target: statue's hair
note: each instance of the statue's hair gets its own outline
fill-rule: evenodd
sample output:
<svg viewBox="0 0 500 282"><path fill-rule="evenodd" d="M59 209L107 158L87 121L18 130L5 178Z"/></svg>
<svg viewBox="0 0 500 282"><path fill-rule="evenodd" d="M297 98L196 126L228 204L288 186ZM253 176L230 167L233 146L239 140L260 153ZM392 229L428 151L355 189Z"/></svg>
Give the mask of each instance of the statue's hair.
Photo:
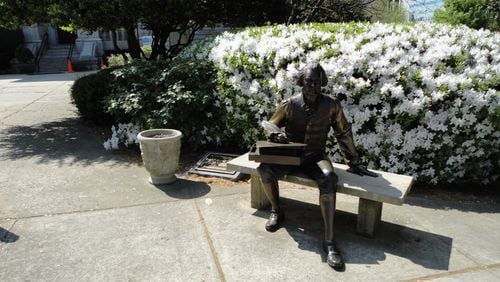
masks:
<svg viewBox="0 0 500 282"><path fill-rule="evenodd" d="M319 72L320 77L321 81L321 85L322 87L327 85L328 81L325 70L322 67L319 63L314 64L308 65L301 70L298 77L297 78L297 85L302 86L303 86L303 82L305 74L308 71L315 71Z"/></svg>

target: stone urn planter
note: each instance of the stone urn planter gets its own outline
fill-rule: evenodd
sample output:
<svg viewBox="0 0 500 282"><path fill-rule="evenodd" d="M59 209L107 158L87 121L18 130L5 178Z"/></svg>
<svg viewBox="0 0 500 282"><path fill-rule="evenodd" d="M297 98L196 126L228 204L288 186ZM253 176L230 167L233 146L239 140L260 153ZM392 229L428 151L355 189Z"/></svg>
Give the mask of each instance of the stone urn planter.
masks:
<svg viewBox="0 0 500 282"><path fill-rule="evenodd" d="M176 179L175 173L178 167L180 154L182 133L180 131L172 129L153 129L143 131L138 134L138 138L140 146L142 158L146 169L150 175L149 182L153 184L166 184L173 183Z"/></svg>

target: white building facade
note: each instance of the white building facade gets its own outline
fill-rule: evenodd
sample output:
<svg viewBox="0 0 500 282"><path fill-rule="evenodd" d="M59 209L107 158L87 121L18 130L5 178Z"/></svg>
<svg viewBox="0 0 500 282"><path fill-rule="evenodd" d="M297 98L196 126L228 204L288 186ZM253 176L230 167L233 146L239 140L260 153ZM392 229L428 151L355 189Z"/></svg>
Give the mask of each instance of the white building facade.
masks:
<svg viewBox="0 0 500 282"><path fill-rule="evenodd" d="M42 72L64 71L67 67L67 59L71 54L71 61L75 64L84 69L97 69L106 51L115 50L111 32L105 31L99 31L89 32L82 30L77 30L76 33L70 33L60 29L56 25L48 24L35 24L30 26L26 26L22 28L26 47L36 54L42 48L40 68ZM194 39L197 40L205 38L212 35L218 34L229 29L222 27L217 27L213 28L204 28L196 33ZM126 30L120 29L116 31L117 35L117 44L120 49L128 50L127 35ZM136 28L136 35L138 39L149 39L148 43L150 44L151 38L151 31L143 28ZM179 35L173 32L170 37L171 42L177 42ZM42 42L45 34L47 34L47 40ZM44 42L44 47L41 46Z"/></svg>

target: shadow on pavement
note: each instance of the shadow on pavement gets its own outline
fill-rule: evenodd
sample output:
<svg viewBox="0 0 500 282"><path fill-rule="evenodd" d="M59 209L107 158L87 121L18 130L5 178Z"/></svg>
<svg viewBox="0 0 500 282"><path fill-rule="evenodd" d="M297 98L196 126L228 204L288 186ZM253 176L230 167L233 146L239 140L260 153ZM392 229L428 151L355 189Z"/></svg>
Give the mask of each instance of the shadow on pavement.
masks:
<svg viewBox="0 0 500 282"><path fill-rule="evenodd" d="M0 242L7 243L11 243L16 242L19 238L19 236L1 227L0 228Z"/></svg>
<svg viewBox="0 0 500 282"><path fill-rule="evenodd" d="M0 130L0 160L12 160L33 158L37 158L36 163L41 163L57 161L59 166L66 165L76 164L88 166L97 163L111 162L111 164L130 165L128 162L118 155L112 153L105 150L100 137L88 127L81 122L80 118L75 117L55 121L31 126L12 126Z"/></svg>
<svg viewBox="0 0 500 282"><path fill-rule="evenodd" d="M425 208L441 210L455 210L467 212L484 213L500 213L500 203L492 197L488 199L490 201L480 200L475 201L471 199L461 200L458 196L453 199L446 200L434 199L429 199L421 197L408 197L405 203L412 206L416 206ZM469 197L473 199L473 196Z"/></svg>
<svg viewBox="0 0 500 282"><path fill-rule="evenodd" d="M453 239L448 237L391 223L383 222L374 238L367 238L356 234L356 221L357 215L337 210L335 218L335 234L337 243L347 264L378 264L386 259L386 254L390 254L407 259L428 269L448 270L449 266ZM326 258L321 249L321 243L323 239L323 221L320 211L319 206L304 202L286 198L281 198L281 204L286 216L283 227L298 244L298 248L319 254L324 262ZM267 211L256 211L254 215L266 218L270 215Z"/></svg>
<svg viewBox="0 0 500 282"><path fill-rule="evenodd" d="M185 179L178 178L174 183L167 185L155 185L158 189L162 191L169 196L173 198L182 199L192 199L199 198L209 193L211 189L209 185L203 182L194 181Z"/></svg>

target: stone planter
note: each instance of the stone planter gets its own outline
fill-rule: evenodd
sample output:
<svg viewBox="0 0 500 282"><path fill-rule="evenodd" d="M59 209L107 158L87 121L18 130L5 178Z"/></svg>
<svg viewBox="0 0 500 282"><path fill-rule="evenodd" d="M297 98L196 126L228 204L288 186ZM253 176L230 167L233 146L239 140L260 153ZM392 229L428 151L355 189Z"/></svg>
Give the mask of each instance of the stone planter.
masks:
<svg viewBox="0 0 500 282"><path fill-rule="evenodd" d="M138 135L142 158L146 169L150 175L149 182L153 184L166 184L173 183L176 179L175 173L178 167L180 153L182 132L172 129L150 129L152 130L141 131Z"/></svg>

